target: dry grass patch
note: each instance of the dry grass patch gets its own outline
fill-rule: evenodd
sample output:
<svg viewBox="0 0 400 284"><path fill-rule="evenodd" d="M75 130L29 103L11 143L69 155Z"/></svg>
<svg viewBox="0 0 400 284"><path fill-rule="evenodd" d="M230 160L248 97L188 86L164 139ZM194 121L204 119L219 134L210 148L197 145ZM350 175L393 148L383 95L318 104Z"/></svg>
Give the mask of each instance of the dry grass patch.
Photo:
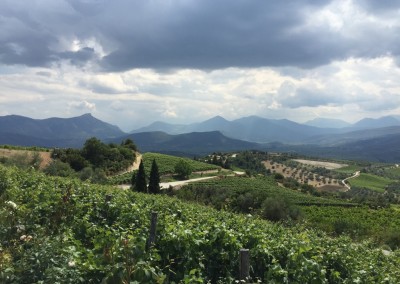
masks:
<svg viewBox="0 0 400 284"><path fill-rule="evenodd" d="M52 159L51 156L51 152L22 150L8 149L0 149L0 157L11 158L13 158L24 155L29 159L33 159L35 154L38 153L40 157L41 161L39 168L42 169L44 168L51 163Z"/></svg>
<svg viewBox="0 0 400 284"><path fill-rule="evenodd" d="M322 167L327 169L330 170L336 169L348 166L347 164L342 164L330 162L318 161L311 160L297 159L292 160L298 162L302 164L309 165L317 167Z"/></svg>

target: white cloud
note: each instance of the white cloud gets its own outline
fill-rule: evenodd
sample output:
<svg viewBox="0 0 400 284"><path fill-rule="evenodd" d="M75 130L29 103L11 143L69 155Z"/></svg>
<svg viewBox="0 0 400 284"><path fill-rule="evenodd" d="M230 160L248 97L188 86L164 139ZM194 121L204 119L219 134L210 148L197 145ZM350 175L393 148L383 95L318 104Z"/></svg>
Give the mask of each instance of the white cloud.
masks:
<svg viewBox="0 0 400 284"><path fill-rule="evenodd" d="M87 101L73 101L68 103L68 107L84 111L95 111L96 107L96 105Z"/></svg>
<svg viewBox="0 0 400 284"><path fill-rule="evenodd" d="M321 2L299 1L294 4L257 1L250 3L242 2L227 6L228 1L175 2L155 1L101 1L32 1L27 4L17 1L4 1L0 16L0 115L15 113L40 118L51 116L71 116L91 111L100 118L129 130L159 120L184 123L199 121L218 115L231 119L251 115L298 120L304 120L319 116L337 117L352 121L366 116L377 117L383 115L400 113L400 71L399 67L400 49L400 16L399 3L391 0L390 9L378 1L352 0Z"/></svg>
<svg viewBox="0 0 400 284"><path fill-rule="evenodd" d="M296 69L284 70L265 68L230 68L208 72L188 69L165 73L161 73L148 69L138 69L117 73L91 73L65 64L57 68L21 68L5 74L0 74L0 113L17 113L39 118L51 116L59 116L63 117L79 115L85 112L94 112L97 117L121 126L124 130L130 130L157 120L164 120L176 123L197 122L219 114L229 119L252 115L258 115L271 118L286 118L302 121L318 116L340 117L346 120L353 120L368 116L374 117L398 111L400 86L396 79L400 77L400 71L392 57L383 57L375 59L364 60L353 58L310 70ZM29 105L21 105L20 101L29 102Z"/></svg>

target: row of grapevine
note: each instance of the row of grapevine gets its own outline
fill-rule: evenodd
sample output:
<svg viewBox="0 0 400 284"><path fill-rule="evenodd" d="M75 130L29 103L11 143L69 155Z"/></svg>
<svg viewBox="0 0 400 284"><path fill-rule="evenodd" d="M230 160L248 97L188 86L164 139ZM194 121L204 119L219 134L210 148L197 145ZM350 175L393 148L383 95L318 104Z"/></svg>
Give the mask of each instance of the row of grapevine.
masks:
<svg viewBox="0 0 400 284"><path fill-rule="evenodd" d="M193 204L188 204L166 196L154 196L119 190L112 187L86 184L75 180L50 178L36 172L5 168L0 166L0 283L206 283L233 283L239 276L238 252L242 247L250 250L250 275L254 281L277 283L395 283L400 281L400 252L396 251L387 255L368 242L354 243L347 237L331 238L320 231L298 226L290 228L264 221L250 215L241 215L219 211ZM152 249L145 249L149 232L151 211L158 211L157 239Z"/></svg>
<svg viewBox="0 0 400 284"><path fill-rule="evenodd" d="M354 204L338 199L318 197L278 186L272 176L267 177L245 178L228 177L220 179L206 180L188 186L193 188L200 187L198 188L228 189L234 195L240 195L250 191L254 192L257 191L269 197L278 196L278 195L286 198L296 204L303 205L322 205L353 206Z"/></svg>
<svg viewBox="0 0 400 284"><path fill-rule="evenodd" d="M198 171L217 170L221 167L201 162L186 158L184 158L168 155L148 152L143 154L144 167L147 173L149 173L153 159L155 159L159 168L160 175L169 174L173 174L175 171L175 165L183 158L190 166L193 172Z"/></svg>
<svg viewBox="0 0 400 284"><path fill-rule="evenodd" d="M369 236L373 237L377 240L391 245L393 248L400 247L400 211L394 208L388 207L390 208L371 209L367 206L361 207L348 208L333 206L321 207L312 206L308 207L303 207L302 209L308 221L318 227L329 232L346 233L355 237L358 238L365 236ZM387 236L393 238L393 240L386 240Z"/></svg>

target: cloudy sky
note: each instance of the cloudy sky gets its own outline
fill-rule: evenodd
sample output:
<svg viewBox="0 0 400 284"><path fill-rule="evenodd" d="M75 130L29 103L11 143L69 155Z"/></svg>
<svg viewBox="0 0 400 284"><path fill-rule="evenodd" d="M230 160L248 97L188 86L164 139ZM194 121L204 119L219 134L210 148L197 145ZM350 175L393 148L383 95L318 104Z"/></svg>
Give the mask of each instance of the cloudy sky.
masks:
<svg viewBox="0 0 400 284"><path fill-rule="evenodd" d="M400 1L350 0L296 0L290 1L272 0L30 0L0 0L0 115L16 114L37 118L77 116L89 112L99 119L115 124L128 131L158 120L174 123L186 123L200 121L219 115L231 120L244 116L255 115L268 118L286 118L300 122L319 117L338 118L353 122L365 117L378 117L391 114L400 115Z"/></svg>

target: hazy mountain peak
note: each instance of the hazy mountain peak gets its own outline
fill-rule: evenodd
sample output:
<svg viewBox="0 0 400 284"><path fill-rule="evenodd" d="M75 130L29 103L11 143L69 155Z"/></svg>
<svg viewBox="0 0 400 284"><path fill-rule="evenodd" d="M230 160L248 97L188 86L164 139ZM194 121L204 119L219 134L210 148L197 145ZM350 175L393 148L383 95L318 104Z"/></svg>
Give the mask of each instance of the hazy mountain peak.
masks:
<svg viewBox="0 0 400 284"><path fill-rule="evenodd" d="M351 124L343 120L338 119L324 118L318 117L303 123L306 125L322 128L342 128L351 126Z"/></svg>
<svg viewBox="0 0 400 284"><path fill-rule="evenodd" d="M400 121L394 117L390 116L383 116L385 117L375 118L366 118L362 119L353 125L354 127L361 128L376 128L392 126L396 126L400 125Z"/></svg>
<svg viewBox="0 0 400 284"><path fill-rule="evenodd" d="M217 115L218 116L215 116L203 122L219 122L224 121L222 122L227 122L227 120L221 116Z"/></svg>

